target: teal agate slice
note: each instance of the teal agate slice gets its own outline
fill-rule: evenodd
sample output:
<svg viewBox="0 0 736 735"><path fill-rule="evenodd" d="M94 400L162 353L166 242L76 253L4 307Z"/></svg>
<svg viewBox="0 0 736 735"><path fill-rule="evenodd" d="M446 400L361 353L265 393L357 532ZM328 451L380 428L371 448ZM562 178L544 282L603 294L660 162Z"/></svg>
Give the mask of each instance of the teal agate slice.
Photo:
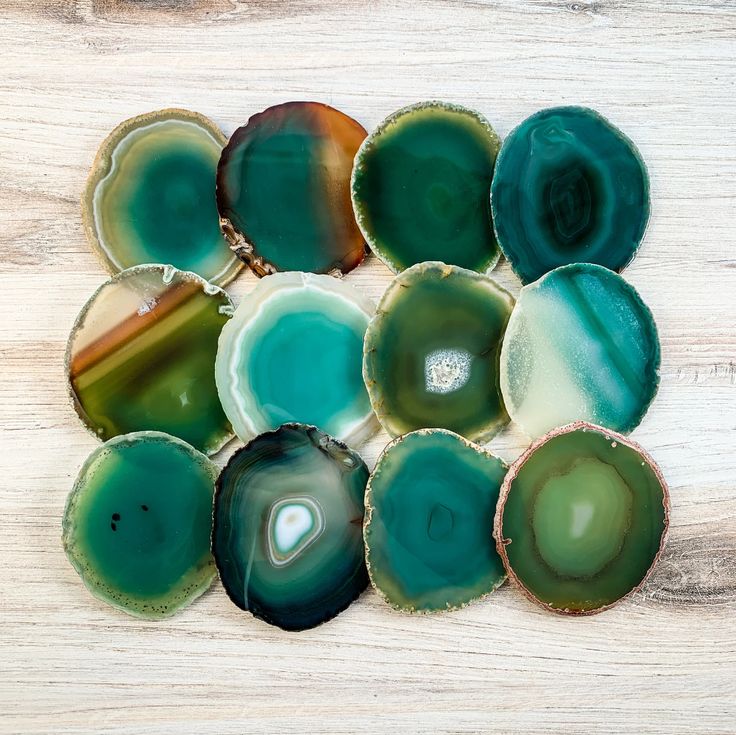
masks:
<svg viewBox="0 0 736 735"><path fill-rule="evenodd" d="M364 494L369 472L358 454L314 427L288 424L258 437L234 454L217 481L212 548L223 585L234 604L270 624L294 631L312 628L332 618L350 605L368 585L361 530L364 512Z"/></svg>
<svg viewBox="0 0 736 735"><path fill-rule="evenodd" d="M633 258L644 235L650 212L649 183L645 166L634 144L620 131L595 111L582 107L558 107L543 110L529 117L506 138L499 154L492 184L492 205L494 225L500 248L523 283L530 283L556 267L577 262L596 263L620 272Z"/></svg>
<svg viewBox="0 0 736 735"><path fill-rule="evenodd" d="M181 440L160 432L147 431L127 434L110 440L94 451L86 461L68 498L63 521L63 543L67 556L92 594L112 606L137 617L155 619L170 616L202 594L210 585L215 575L215 566L210 550L213 498L216 468L205 456Z"/></svg>
<svg viewBox="0 0 736 735"><path fill-rule="evenodd" d="M461 607L495 590L505 579L504 569L491 535L492 525L500 488L507 469L501 460L452 432L436 429L424 429L399 437L384 450L369 481L366 496L366 521L364 529L367 562L372 583L385 600L395 608L412 612L440 611Z"/></svg>
<svg viewBox="0 0 736 735"><path fill-rule="evenodd" d="M308 423L319 427L337 438L352 444L360 443L378 428L361 375L363 337L374 308L371 302L348 284L330 276L296 272L274 274L261 280L253 291L244 298L220 338L216 362L216 382L222 405L238 436L245 441L288 422Z"/></svg>
<svg viewBox="0 0 736 735"><path fill-rule="evenodd" d="M538 437L555 427L577 420L586 420L626 434L638 425L656 394L659 382L660 344L653 316L634 288L612 271L598 265L575 264L555 269L536 282L522 288L507 327L501 352L500 383L508 415L531 437Z"/></svg>

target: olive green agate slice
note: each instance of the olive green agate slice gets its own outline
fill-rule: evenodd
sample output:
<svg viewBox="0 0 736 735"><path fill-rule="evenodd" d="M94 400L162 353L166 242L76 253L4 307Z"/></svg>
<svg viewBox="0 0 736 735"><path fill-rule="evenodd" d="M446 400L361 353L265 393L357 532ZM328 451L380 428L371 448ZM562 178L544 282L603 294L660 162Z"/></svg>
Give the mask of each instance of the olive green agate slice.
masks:
<svg viewBox="0 0 736 735"><path fill-rule="evenodd" d="M364 494L369 472L360 456L345 445L311 426L287 424L275 431L262 434L234 454L217 481L212 548L223 585L234 604L270 624L292 631L312 628L332 618L347 608L368 585L361 530L364 512Z"/></svg>
<svg viewBox="0 0 736 735"><path fill-rule="evenodd" d="M274 274L259 281L255 289L242 300L233 318L222 331L216 361L216 381L222 405L239 437L245 441L289 421L314 425L343 441L356 446L376 431L378 427L362 377L361 367L364 334L374 310L374 305L351 285L327 275L292 272Z"/></svg>
<svg viewBox="0 0 736 735"><path fill-rule="evenodd" d="M659 382L660 344L653 316L636 291L619 275L601 266L589 264L575 264L555 269L536 282L522 288L505 332L500 363L501 388L508 414L530 437L538 437L555 427L579 420L600 424L626 434L638 425L656 394Z"/></svg>
<svg viewBox="0 0 736 735"><path fill-rule="evenodd" d="M385 429L394 437L425 426L452 430L474 441L485 441L497 433L508 421L499 386L499 355L503 336L514 302L512 296L489 278L472 271L438 262L428 262L413 266L397 276L387 289L367 330L364 345L363 373L374 410Z"/></svg>
<svg viewBox="0 0 736 735"><path fill-rule="evenodd" d="M494 533L499 551L509 575L532 600L555 612L583 614L605 610L641 586L661 553L669 521L669 494L660 470L654 462L638 445L607 429L581 421L553 431L538 441L512 465L504 481L494 524Z"/></svg>
<svg viewBox="0 0 736 735"><path fill-rule="evenodd" d="M216 468L205 456L183 441L159 432L136 432L112 439L95 450L86 461L68 498L63 520L63 544L68 558L92 594L112 606L137 617L155 619L170 616L190 603L208 589L215 575L215 565L210 550L213 498Z"/></svg>
<svg viewBox="0 0 736 735"><path fill-rule="evenodd" d="M505 580L505 572L491 535L492 525L500 488L507 469L501 460L456 434L440 429L424 429L399 437L386 447L370 477L366 494L366 519L364 530L367 563L372 584L393 608L414 612L429 612L459 608L495 590Z"/></svg>
<svg viewBox="0 0 736 735"><path fill-rule="evenodd" d="M102 440L139 430L158 430L180 437L208 455L217 452L232 436L232 429L219 402L215 381L215 359L220 331L233 313L233 304L225 292L194 274L179 271L168 265L144 265L125 270L102 285L82 309L70 334L66 356L67 373L74 406L85 425Z"/></svg>
<svg viewBox="0 0 736 735"><path fill-rule="evenodd" d="M644 235L650 212L649 182L645 166L634 144L620 131L594 110L582 107L557 107L543 110L529 117L506 138L499 154L493 179L491 197L494 226L500 248L523 283L530 283L556 267L577 262L596 263L620 272L633 258Z"/></svg>
<svg viewBox="0 0 736 735"><path fill-rule="evenodd" d="M82 213L88 239L112 273L144 263L170 263L182 270L194 272L221 286L231 281L242 267L242 263L230 250L220 231L215 196L216 167L226 139L213 122L200 114L180 109L165 109L126 120L113 130L101 146L90 172L82 202Z"/></svg>
<svg viewBox="0 0 736 735"><path fill-rule="evenodd" d="M364 258L366 247L353 215L350 199L350 178L354 157L366 134L365 129L350 117L331 107L317 102L291 102L271 107L251 117L246 125L236 129L222 153L217 172L217 201L222 231L236 254L260 277L278 271L306 271L335 274L346 273L356 267Z"/></svg>
<svg viewBox="0 0 736 735"><path fill-rule="evenodd" d="M381 123L362 145L356 157L351 186L353 206L359 226L371 248L388 267L397 272L423 261L442 261L481 272L493 269L500 255L492 227L489 197L494 166L500 142L489 122L477 112L455 105L432 101L420 103L398 110Z"/></svg>

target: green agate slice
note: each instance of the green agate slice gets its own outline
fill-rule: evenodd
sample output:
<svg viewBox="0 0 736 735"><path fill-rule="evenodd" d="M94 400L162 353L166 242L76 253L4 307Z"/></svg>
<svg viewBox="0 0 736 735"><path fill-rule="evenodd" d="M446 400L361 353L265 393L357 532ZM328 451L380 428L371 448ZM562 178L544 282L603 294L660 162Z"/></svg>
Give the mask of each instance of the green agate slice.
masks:
<svg viewBox="0 0 736 735"><path fill-rule="evenodd" d="M234 454L217 481L212 548L223 585L234 604L270 624L292 631L312 628L332 618L347 608L368 585L361 531L364 512L364 494L369 471L358 454L314 427L288 423L275 431L262 434Z"/></svg>
<svg viewBox="0 0 736 735"><path fill-rule="evenodd" d="M365 336L363 372L373 407L382 425L393 437L423 427L447 428L475 441L486 441L498 432L508 421L499 386L499 356L503 335L514 304L512 296L489 278L472 271L438 262L416 264L398 275L388 287Z"/></svg>
<svg viewBox="0 0 736 735"><path fill-rule="evenodd" d="M505 579L504 569L490 534L500 488L507 469L501 460L456 434L441 429L424 429L399 437L386 447L369 479L366 495L366 519L364 530L367 563L372 583L382 597L395 608L412 612L429 612L459 608L495 590Z"/></svg>
<svg viewBox="0 0 736 735"><path fill-rule="evenodd" d="M82 309L70 334L66 356L66 368L74 406L85 425L102 440L133 431L157 430L178 436L207 454L215 454L232 436L232 429L219 402L215 382L215 359L219 334L233 312L232 302L225 292L194 274L179 271L168 265L144 265L125 270L102 285Z"/></svg>
<svg viewBox="0 0 736 735"><path fill-rule="evenodd" d="M601 266L589 264L575 264L556 269L534 283L522 288L507 327L501 352L500 383L508 415L531 437L538 437L555 427L577 420L587 420L627 434L639 424L656 393L659 381L660 345L653 316L636 291L617 274Z"/></svg>
<svg viewBox="0 0 736 735"><path fill-rule="evenodd" d="M364 258L366 246L354 218L350 200L350 178L355 154L366 135L365 129L350 117L331 107L317 102L291 102L271 107L251 117L246 125L236 129L222 153L217 172L217 201L222 231L237 255L260 277L278 271L306 271L335 274L346 273L356 267Z"/></svg>
<svg viewBox="0 0 736 735"><path fill-rule="evenodd" d="M497 263L499 252L492 227L489 197L494 166L500 143L499 138L487 120L474 111L455 105L433 101L420 103L398 110L381 123L362 145L356 157L351 186L353 206L359 226L371 248L388 267L397 272L423 261L438 260L481 272L492 269Z"/></svg>
<svg viewBox="0 0 736 735"><path fill-rule="evenodd" d="M114 607L137 617L152 619L168 617L189 604L208 589L215 576L215 566L210 550L214 482L217 474L214 464L185 442L160 432L136 432L112 439L95 450L86 461L68 498L63 520L63 545L69 560L93 595Z"/></svg>
<svg viewBox="0 0 736 735"><path fill-rule="evenodd" d="M509 575L532 600L555 612L583 614L597 612L609 607L641 586L661 553L669 517L669 495L662 474L654 462L638 445L607 429L581 421L551 432L533 445L510 469L502 488L494 525L494 536Z"/></svg>
<svg viewBox="0 0 736 735"><path fill-rule="evenodd" d="M343 441L357 446L378 429L361 373L363 337L374 308L373 304L349 284L326 275L291 272L274 274L259 281L255 289L242 300L233 318L222 331L216 362L216 381L222 405L239 437L245 441L289 421L314 425Z"/></svg>
<svg viewBox="0 0 736 735"><path fill-rule="evenodd" d="M624 134L594 110L582 107L559 107L543 110L529 117L506 138L499 154L493 179L491 197L494 226L499 245L515 272L524 283L530 283L556 267L577 262L592 262L619 272L632 260L644 235L650 212L649 182L645 166L636 147Z"/></svg>
<svg viewBox="0 0 736 735"><path fill-rule="evenodd" d="M226 138L211 120L197 113L179 109L166 109L130 118L115 128L101 146L91 170L82 202L82 214L88 239L112 273L144 263L170 263L180 269L194 272L221 286L231 281L242 267L242 263L230 250L219 229L215 194L216 168Z"/></svg>

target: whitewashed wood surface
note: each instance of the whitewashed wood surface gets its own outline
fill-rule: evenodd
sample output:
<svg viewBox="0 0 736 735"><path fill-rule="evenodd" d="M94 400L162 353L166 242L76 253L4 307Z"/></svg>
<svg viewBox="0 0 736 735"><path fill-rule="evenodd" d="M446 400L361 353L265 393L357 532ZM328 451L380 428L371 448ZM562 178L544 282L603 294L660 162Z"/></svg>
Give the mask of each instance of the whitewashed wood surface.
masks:
<svg viewBox="0 0 736 735"><path fill-rule="evenodd" d="M325 732L734 733L736 729L736 7L734 0L450 1L343 0L0 0L0 613L0 731L6 733L320 733ZM602 111L638 143L652 178L653 217L643 248L624 276L638 288L658 319L663 347L662 390L635 436L661 464L672 490L672 529L666 555L645 591L611 611L582 620L546 615L508 587L469 609L434 617L411 617L392 612L370 591L335 621L303 634L285 634L235 609L218 584L202 599L166 623L145 623L113 611L89 596L60 549L60 524L65 497L84 458L96 445L67 403L61 356L73 317L106 275L85 242L77 202L99 141L123 118L161 107L186 106L212 117L229 133L256 111L283 100L314 99L336 105L370 128L399 106L434 97L468 105L485 113L502 135L539 107L562 103L585 103ZM376 299L390 275L373 257L347 278ZM526 443L512 428L489 445L507 460L515 459ZM371 465L387 438L380 434L362 450ZM245 274L230 289L237 298L254 285ZM496 272L505 286L519 288L505 263Z"/></svg>

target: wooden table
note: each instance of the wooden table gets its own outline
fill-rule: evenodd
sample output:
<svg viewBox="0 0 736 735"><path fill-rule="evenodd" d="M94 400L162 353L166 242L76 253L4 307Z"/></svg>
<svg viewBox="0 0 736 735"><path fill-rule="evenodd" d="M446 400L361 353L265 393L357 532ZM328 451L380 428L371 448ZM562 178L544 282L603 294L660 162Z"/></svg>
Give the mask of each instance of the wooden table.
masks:
<svg viewBox="0 0 736 735"><path fill-rule="evenodd" d="M736 728L736 4L731 0L472 1L195 0L0 0L0 352L0 419L2 428L0 508L0 730L4 733L315 733L328 732L733 733ZM502 135L540 106L582 102L602 111L638 144L652 174L653 217L644 245L625 277L638 288L658 319L664 351L660 395L634 437L660 462L673 491L672 529L666 555L644 591L612 611L585 619L565 619L539 611L509 586L469 609L430 618L394 614L370 591L338 619L313 631L289 635L255 620L230 604L219 584L190 608L164 623L144 623L109 609L88 594L60 549L60 525L64 501L83 459L96 445L67 402L62 356L69 328L82 304L106 276L84 239L78 201L96 147L111 128L127 116L170 105L191 108L213 117L228 132L270 103L310 98L336 105L370 128L397 107L430 97L463 103L486 114ZM391 275L373 256L348 279L376 299ZM522 434L510 428L490 446L509 461L526 446ZM382 433L362 449L370 465L387 439ZM254 286L254 277L243 274L230 290L237 298ZM503 284L517 291L518 283L505 263L495 272Z"/></svg>

